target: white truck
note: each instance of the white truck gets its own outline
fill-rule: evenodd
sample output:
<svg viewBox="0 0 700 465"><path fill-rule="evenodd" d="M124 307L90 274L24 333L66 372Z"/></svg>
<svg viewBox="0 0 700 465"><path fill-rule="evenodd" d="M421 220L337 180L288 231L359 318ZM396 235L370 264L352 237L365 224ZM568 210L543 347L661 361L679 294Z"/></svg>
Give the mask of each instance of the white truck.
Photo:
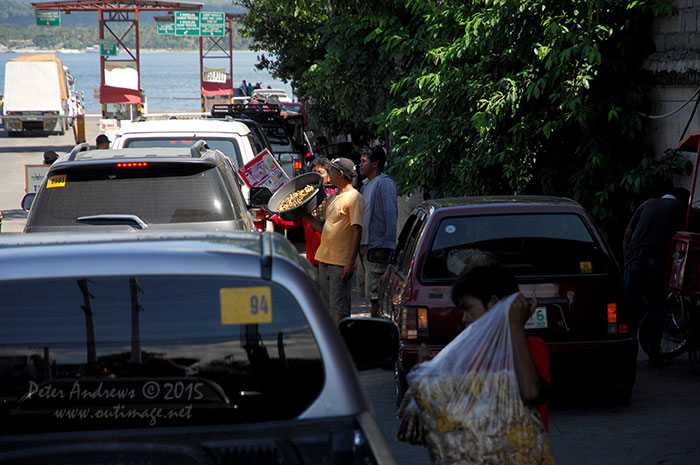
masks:
<svg viewBox="0 0 700 465"><path fill-rule="evenodd" d="M55 55L26 55L9 60L5 65L4 103L2 114L5 129L8 135L33 134L62 134L72 127L75 117L83 111L80 102L74 89L74 78Z"/></svg>

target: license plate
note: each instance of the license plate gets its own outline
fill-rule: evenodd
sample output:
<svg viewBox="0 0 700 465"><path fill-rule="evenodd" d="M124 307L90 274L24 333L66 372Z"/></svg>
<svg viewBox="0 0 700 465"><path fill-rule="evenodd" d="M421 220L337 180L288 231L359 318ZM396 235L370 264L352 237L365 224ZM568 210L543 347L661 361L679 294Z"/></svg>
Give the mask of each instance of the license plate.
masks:
<svg viewBox="0 0 700 465"><path fill-rule="evenodd" d="M536 329L547 328L548 326L546 307L542 306L543 307L536 307L535 311L527 321L526 320L525 327L527 329Z"/></svg>

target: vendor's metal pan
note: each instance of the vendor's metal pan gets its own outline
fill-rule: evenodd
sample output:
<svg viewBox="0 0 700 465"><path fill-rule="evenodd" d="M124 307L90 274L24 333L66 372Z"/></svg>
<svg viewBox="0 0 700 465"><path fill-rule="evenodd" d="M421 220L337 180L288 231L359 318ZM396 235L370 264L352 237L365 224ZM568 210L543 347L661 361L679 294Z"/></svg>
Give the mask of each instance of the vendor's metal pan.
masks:
<svg viewBox="0 0 700 465"><path fill-rule="evenodd" d="M294 221L302 218L315 210L326 197L325 189L323 187L323 176L315 172L312 172L303 174L292 179L280 187L272 196L269 200L267 207L270 212L275 213L283 220L288 221ZM280 212L279 207L280 203L290 194L311 184L315 186L315 191L304 199L302 203L291 209Z"/></svg>

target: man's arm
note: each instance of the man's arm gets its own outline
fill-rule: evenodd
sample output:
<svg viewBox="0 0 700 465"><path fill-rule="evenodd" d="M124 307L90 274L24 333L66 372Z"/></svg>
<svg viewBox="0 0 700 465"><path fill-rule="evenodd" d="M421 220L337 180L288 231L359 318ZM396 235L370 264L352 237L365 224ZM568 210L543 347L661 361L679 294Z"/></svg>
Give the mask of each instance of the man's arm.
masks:
<svg viewBox="0 0 700 465"><path fill-rule="evenodd" d="M349 258L345 266L344 265L342 276L343 280L347 280L351 278L354 271L356 257L359 251L362 230L362 226L358 225L352 225L352 240Z"/></svg>
<svg viewBox="0 0 700 465"><path fill-rule="evenodd" d="M629 229L626 229L626 230L623 237L623 242L622 246L623 256L626 255L629 243L631 239L633 234L633 230Z"/></svg>
<svg viewBox="0 0 700 465"><path fill-rule="evenodd" d="M395 183L389 178L385 178L384 185L382 191L382 201L384 209L383 213L386 228L383 234L381 247L394 249L396 245L397 221L398 212L397 203L397 191Z"/></svg>
<svg viewBox="0 0 700 465"><path fill-rule="evenodd" d="M309 224L312 229L318 232L322 232L323 226L323 222L318 219L311 214L309 214L304 217Z"/></svg>
<svg viewBox="0 0 700 465"><path fill-rule="evenodd" d="M530 306L522 294L518 294L511 306L509 315L510 319L511 335L513 347L514 365L520 393L522 400L526 403L534 403L541 402L546 394L546 389L538 373L530 352L524 328L525 323L535 309L537 301L535 300Z"/></svg>

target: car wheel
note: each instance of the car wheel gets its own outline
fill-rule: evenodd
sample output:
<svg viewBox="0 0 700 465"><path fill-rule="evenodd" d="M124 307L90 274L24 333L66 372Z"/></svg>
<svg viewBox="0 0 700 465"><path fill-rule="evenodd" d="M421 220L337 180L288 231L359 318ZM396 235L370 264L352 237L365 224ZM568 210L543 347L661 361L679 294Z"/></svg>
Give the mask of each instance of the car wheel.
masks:
<svg viewBox="0 0 700 465"><path fill-rule="evenodd" d="M397 360L394 367L394 379L396 402L397 408L401 403L406 392L408 388L408 383L405 374L401 365L399 361Z"/></svg>
<svg viewBox="0 0 700 465"><path fill-rule="evenodd" d="M660 355L666 359L672 359L686 351L687 345L685 315L684 317L682 297L675 294L670 294L666 302L664 324L661 342L661 350ZM648 336L648 328L649 322L648 315L645 315L640 323L638 334L640 345L648 356L650 351Z"/></svg>

